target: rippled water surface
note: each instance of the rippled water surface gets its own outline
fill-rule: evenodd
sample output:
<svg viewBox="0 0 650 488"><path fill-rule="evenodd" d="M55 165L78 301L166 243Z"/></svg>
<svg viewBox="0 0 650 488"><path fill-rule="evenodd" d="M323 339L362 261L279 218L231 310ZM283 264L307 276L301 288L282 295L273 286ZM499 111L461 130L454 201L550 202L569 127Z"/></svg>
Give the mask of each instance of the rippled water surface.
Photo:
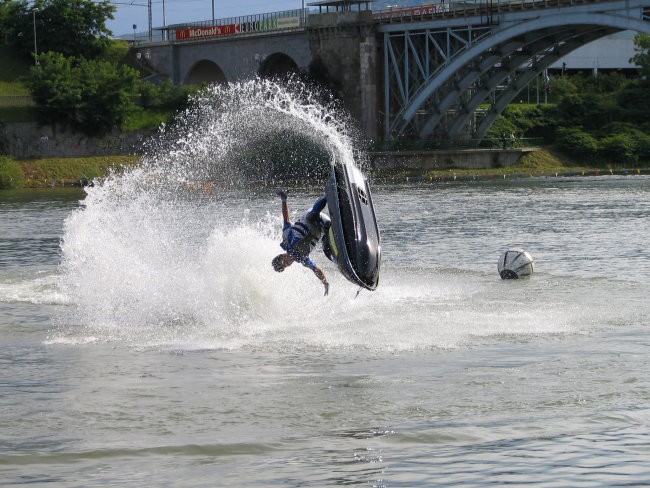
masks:
<svg viewBox="0 0 650 488"><path fill-rule="evenodd" d="M489 486L500 485L573 486L641 486L650 484L650 366L649 361L650 179L642 176L409 185L375 187L374 198L382 230L384 262L378 291L357 293L320 255L316 257L332 281L331 295L324 298L317 279L296 266L279 275L268 264L278 251L279 204L269 188L238 196L210 195L170 208L148 207L146 219L131 223L133 209L112 221L92 208L76 211L84 195L79 189L0 194L0 362L0 476L5 486L25 484L64 486ZM525 247L536 259L536 272L529 280L501 281L495 269L499 255L510 247ZM290 188L290 210L303 211L318 194L318 188ZM64 267L59 241L64 237L77 247L68 248Z"/></svg>
<svg viewBox="0 0 650 488"><path fill-rule="evenodd" d="M293 219L310 207L323 188L298 186L301 179L315 180L328 172L330 163L368 167L345 117L297 85L290 91L270 81L256 81L204 89L178 119L145 146L140 165L100 181L86 191L60 189L0 193L0 481L2 485L227 487L310 486L634 486L650 485L649 331L650 307L650 179L642 175L376 186L373 194L382 236L383 265L378 291L360 293L316 250L314 257L331 279L330 296L310 271L295 265L281 274L272 271L271 260L280 250L281 210L268 178L279 174L288 184L290 211ZM528 280L500 281L496 268L500 254L520 246L536 257L536 273Z"/></svg>

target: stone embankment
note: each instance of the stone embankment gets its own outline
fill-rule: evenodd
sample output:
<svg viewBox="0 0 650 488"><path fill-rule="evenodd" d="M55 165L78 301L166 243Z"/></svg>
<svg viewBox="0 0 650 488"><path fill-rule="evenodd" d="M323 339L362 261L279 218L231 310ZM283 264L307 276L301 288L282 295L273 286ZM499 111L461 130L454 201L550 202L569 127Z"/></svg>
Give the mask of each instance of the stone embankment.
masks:
<svg viewBox="0 0 650 488"><path fill-rule="evenodd" d="M127 155L141 152L142 142L153 133L151 131L115 132L101 137L91 137L48 125L40 125L34 122L18 122L16 123L5 123L3 128L1 152L12 156L16 159L61 158L71 158L105 156Z"/></svg>
<svg viewBox="0 0 650 488"><path fill-rule="evenodd" d="M372 168L381 171L436 170L459 169L487 169L516 166L525 155L533 153L540 148L530 148L492 149L467 149L424 151L384 151L371 153Z"/></svg>

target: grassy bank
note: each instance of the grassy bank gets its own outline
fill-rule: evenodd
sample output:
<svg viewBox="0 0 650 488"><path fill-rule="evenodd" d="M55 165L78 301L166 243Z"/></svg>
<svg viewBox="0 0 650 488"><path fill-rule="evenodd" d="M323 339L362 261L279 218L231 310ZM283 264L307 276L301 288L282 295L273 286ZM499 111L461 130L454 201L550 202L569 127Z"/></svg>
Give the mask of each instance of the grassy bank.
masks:
<svg viewBox="0 0 650 488"><path fill-rule="evenodd" d="M633 165L627 165L609 164L598 167L585 165L571 161L549 150L544 149L526 155L515 165L507 167L484 169L469 169L419 170L415 169L394 171L374 171L374 180L386 182L415 181L440 181L512 179L532 177L581 176L595 176L617 174L650 174L650 163L640 163Z"/></svg>
<svg viewBox="0 0 650 488"><path fill-rule="evenodd" d="M17 160L7 157L0 157L0 188L38 188L89 184L94 178L106 176L112 168L120 170L128 166L137 164L138 156L105 156L103 157L68 158L48 158L32 160Z"/></svg>
<svg viewBox="0 0 650 488"><path fill-rule="evenodd" d="M379 182L432 181L453 181L515 179L529 177L582 176L594 176L616 174L636 175L641 174L650 174L650 163L627 166L617 165L607 165L600 167L586 166L566 161L550 151L542 150L527 155L516 165L508 167L488 169L407 170L403 171L373 171L372 179ZM119 170L138 163L138 156L120 156L73 158L51 158L31 160L15 160L6 156L0 156L0 189L15 188L38 188L76 186L89 183L95 178L106 176L112 168Z"/></svg>

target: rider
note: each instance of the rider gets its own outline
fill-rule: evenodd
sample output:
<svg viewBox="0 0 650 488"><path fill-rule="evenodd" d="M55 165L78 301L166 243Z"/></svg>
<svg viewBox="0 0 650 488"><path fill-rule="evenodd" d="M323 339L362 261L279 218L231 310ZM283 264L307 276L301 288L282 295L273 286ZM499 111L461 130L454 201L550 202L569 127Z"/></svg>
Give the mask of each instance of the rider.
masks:
<svg viewBox="0 0 650 488"><path fill-rule="evenodd" d="M283 238L281 246L286 252L275 257L272 261L273 268L277 272L282 272L295 261L311 269L323 284L325 288L325 295L328 295L329 284L323 271L310 259L309 255L331 224L329 217L321 212L325 207L327 202L325 194L316 201L311 210L293 224L289 221L289 216L286 193L280 189L275 190L282 200L283 228Z"/></svg>

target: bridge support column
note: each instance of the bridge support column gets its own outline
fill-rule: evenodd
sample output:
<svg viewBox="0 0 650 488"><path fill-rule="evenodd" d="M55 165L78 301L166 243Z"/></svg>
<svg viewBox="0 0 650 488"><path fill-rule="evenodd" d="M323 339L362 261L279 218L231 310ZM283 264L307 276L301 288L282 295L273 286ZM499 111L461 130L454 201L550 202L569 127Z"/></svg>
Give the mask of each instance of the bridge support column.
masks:
<svg viewBox="0 0 650 488"><path fill-rule="evenodd" d="M370 140L376 140L378 135L378 117L379 89L378 82L381 78L381 66L378 62L378 45L371 12L366 10L358 12L339 12L310 16L309 35L310 48L313 60L320 60L327 70L332 86L336 86L345 106L359 122L364 133Z"/></svg>

